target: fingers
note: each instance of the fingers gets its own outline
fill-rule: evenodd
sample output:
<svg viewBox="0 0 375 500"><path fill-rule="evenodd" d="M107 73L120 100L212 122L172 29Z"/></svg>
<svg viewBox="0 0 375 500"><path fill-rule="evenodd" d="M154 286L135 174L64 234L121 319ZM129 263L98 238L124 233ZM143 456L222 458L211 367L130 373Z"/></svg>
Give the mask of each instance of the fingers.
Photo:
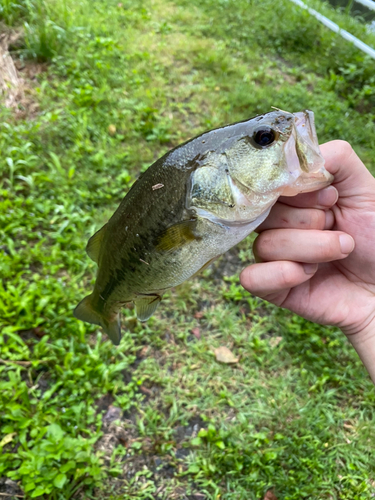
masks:
<svg viewBox="0 0 375 500"><path fill-rule="evenodd" d="M321 190L299 194L293 197L280 197L278 201L291 206L303 208L307 207L309 208L313 207L315 208L326 209L332 207L337 201L339 195L337 189L333 186L329 186Z"/></svg>
<svg viewBox="0 0 375 500"><path fill-rule="evenodd" d="M329 210L326 211L312 208L298 209L279 202L275 204L266 220L255 230L259 233L266 230L280 228L313 229L323 230L332 228L334 221L333 213Z"/></svg>
<svg viewBox="0 0 375 500"><path fill-rule="evenodd" d="M333 213L328 210L337 202L338 196L338 192L332 185L319 191L302 194L292 197L280 197L277 203L275 204L266 220L257 228L256 232L261 232L268 229L293 227L299 229L332 229L334 222Z"/></svg>
<svg viewBox="0 0 375 500"><path fill-rule="evenodd" d="M240 276L241 285L247 290L255 295L269 300L275 303L282 303L285 299L290 289L299 285L310 279L314 275L318 268L318 264L301 264L296 262L280 261L275 262L271 262L255 264L248 267L243 270Z"/></svg>
<svg viewBox="0 0 375 500"><path fill-rule="evenodd" d="M328 262L343 259L349 255L354 249L354 241L352 237L344 232L334 231L322 231L314 230L306 231L298 229L272 229L263 232L258 236L254 243L253 250L257 262L264 262L281 260L308 263L315 263Z"/></svg>

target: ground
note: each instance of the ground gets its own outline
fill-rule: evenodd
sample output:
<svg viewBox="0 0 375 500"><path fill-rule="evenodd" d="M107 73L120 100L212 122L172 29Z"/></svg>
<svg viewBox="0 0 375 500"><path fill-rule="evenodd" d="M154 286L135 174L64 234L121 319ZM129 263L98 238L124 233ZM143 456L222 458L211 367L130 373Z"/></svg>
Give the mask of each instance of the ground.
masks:
<svg viewBox="0 0 375 500"><path fill-rule="evenodd" d="M139 174L172 147L208 129L268 111L273 106L292 111L313 109L321 142L339 138L350 141L372 171L375 167L374 145L375 63L345 41L331 33L289 1L202 0L92 1L17 0L0 5L1 22L18 34L9 48L23 86L23 96L10 108L0 107L0 277L0 498L85 499L222 499L231 500L370 499L374 497L374 388L356 355L338 329L316 325L255 298L239 287L239 270L252 262L252 235L198 276L168 293L156 313L145 325L137 322L132 307L123 309L123 342L115 348L97 327L77 321L72 314L73 308L92 288L97 268L84 252L87 239L108 219ZM310 4L374 47L375 38L358 22L318 1ZM227 346L238 361L229 365L216 361L215 348Z"/></svg>

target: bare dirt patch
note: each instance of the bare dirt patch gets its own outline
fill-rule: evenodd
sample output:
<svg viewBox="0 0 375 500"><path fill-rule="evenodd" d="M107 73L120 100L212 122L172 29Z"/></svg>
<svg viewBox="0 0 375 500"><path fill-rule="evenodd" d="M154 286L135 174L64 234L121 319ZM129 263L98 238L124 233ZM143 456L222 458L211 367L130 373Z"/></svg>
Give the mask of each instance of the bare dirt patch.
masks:
<svg viewBox="0 0 375 500"><path fill-rule="evenodd" d="M176 481L178 475L186 469L186 458L191 451L189 441L206 425L200 416L193 417L186 425L176 427L170 442L173 446L168 453L161 451L161 443L151 437L140 437L136 424L139 413L134 407L131 411L124 412L113 404L113 396L107 395L96 401L98 410L103 413L102 419L103 425L102 429L103 435L95 446L96 450L102 452L105 465L110 467L112 453L120 444L126 449L125 453L116 457L115 461L120 472L116 477L112 477L110 486L113 494L121 495L133 492L131 484L136 481L136 489L146 487L146 477L141 476L137 479L139 471L150 471L148 479L154 483L156 488L155 499L163 499L166 491L168 491L168 498L179 500L204 500L207 496L198 491L192 492L195 488L186 484ZM135 441L141 445L139 451L134 451L132 445ZM102 492L98 490L97 494L99 498Z"/></svg>
<svg viewBox="0 0 375 500"><path fill-rule="evenodd" d="M8 478L2 477L4 478L0 478L0 493L1 497L6 498L10 500L11 499L23 498L24 497L23 493L21 489L16 482Z"/></svg>

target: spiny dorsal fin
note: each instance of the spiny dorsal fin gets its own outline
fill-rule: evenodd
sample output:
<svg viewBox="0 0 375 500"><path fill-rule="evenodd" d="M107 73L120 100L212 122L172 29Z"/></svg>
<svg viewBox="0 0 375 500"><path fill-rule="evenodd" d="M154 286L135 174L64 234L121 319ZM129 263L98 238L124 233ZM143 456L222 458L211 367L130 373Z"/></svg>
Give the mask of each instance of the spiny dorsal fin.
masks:
<svg viewBox="0 0 375 500"><path fill-rule="evenodd" d="M154 313L157 307L162 299L162 297L157 295L149 296L140 297L134 300L135 306L136 306L137 318L142 322L147 321Z"/></svg>
<svg viewBox="0 0 375 500"><path fill-rule="evenodd" d="M104 237L107 224L105 224L102 228L93 235L89 240L86 247L86 251L88 255L92 260L98 264L99 257L101 245Z"/></svg>
<svg viewBox="0 0 375 500"><path fill-rule="evenodd" d="M186 220L172 226L167 229L160 235L158 243L156 247L156 251L171 251L175 249L179 248L188 243L197 239L196 235L194 234L194 230L196 226L196 219L192 219L190 220Z"/></svg>

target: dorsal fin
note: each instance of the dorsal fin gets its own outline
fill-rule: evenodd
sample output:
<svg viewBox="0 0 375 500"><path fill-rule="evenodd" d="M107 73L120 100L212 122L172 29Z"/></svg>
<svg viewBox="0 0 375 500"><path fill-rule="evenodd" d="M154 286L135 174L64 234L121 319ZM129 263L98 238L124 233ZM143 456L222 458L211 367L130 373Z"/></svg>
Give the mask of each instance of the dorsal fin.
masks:
<svg viewBox="0 0 375 500"><path fill-rule="evenodd" d="M101 245L104 237L107 224L105 224L102 228L93 235L89 240L86 247L86 251L88 255L92 260L98 264L99 257Z"/></svg>
<svg viewBox="0 0 375 500"><path fill-rule="evenodd" d="M154 295L150 296L142 296L134 300L136 308L137 318L142 322L147 321L154 313L157 307L162 299L162 297L158 295Z"/></svg>

